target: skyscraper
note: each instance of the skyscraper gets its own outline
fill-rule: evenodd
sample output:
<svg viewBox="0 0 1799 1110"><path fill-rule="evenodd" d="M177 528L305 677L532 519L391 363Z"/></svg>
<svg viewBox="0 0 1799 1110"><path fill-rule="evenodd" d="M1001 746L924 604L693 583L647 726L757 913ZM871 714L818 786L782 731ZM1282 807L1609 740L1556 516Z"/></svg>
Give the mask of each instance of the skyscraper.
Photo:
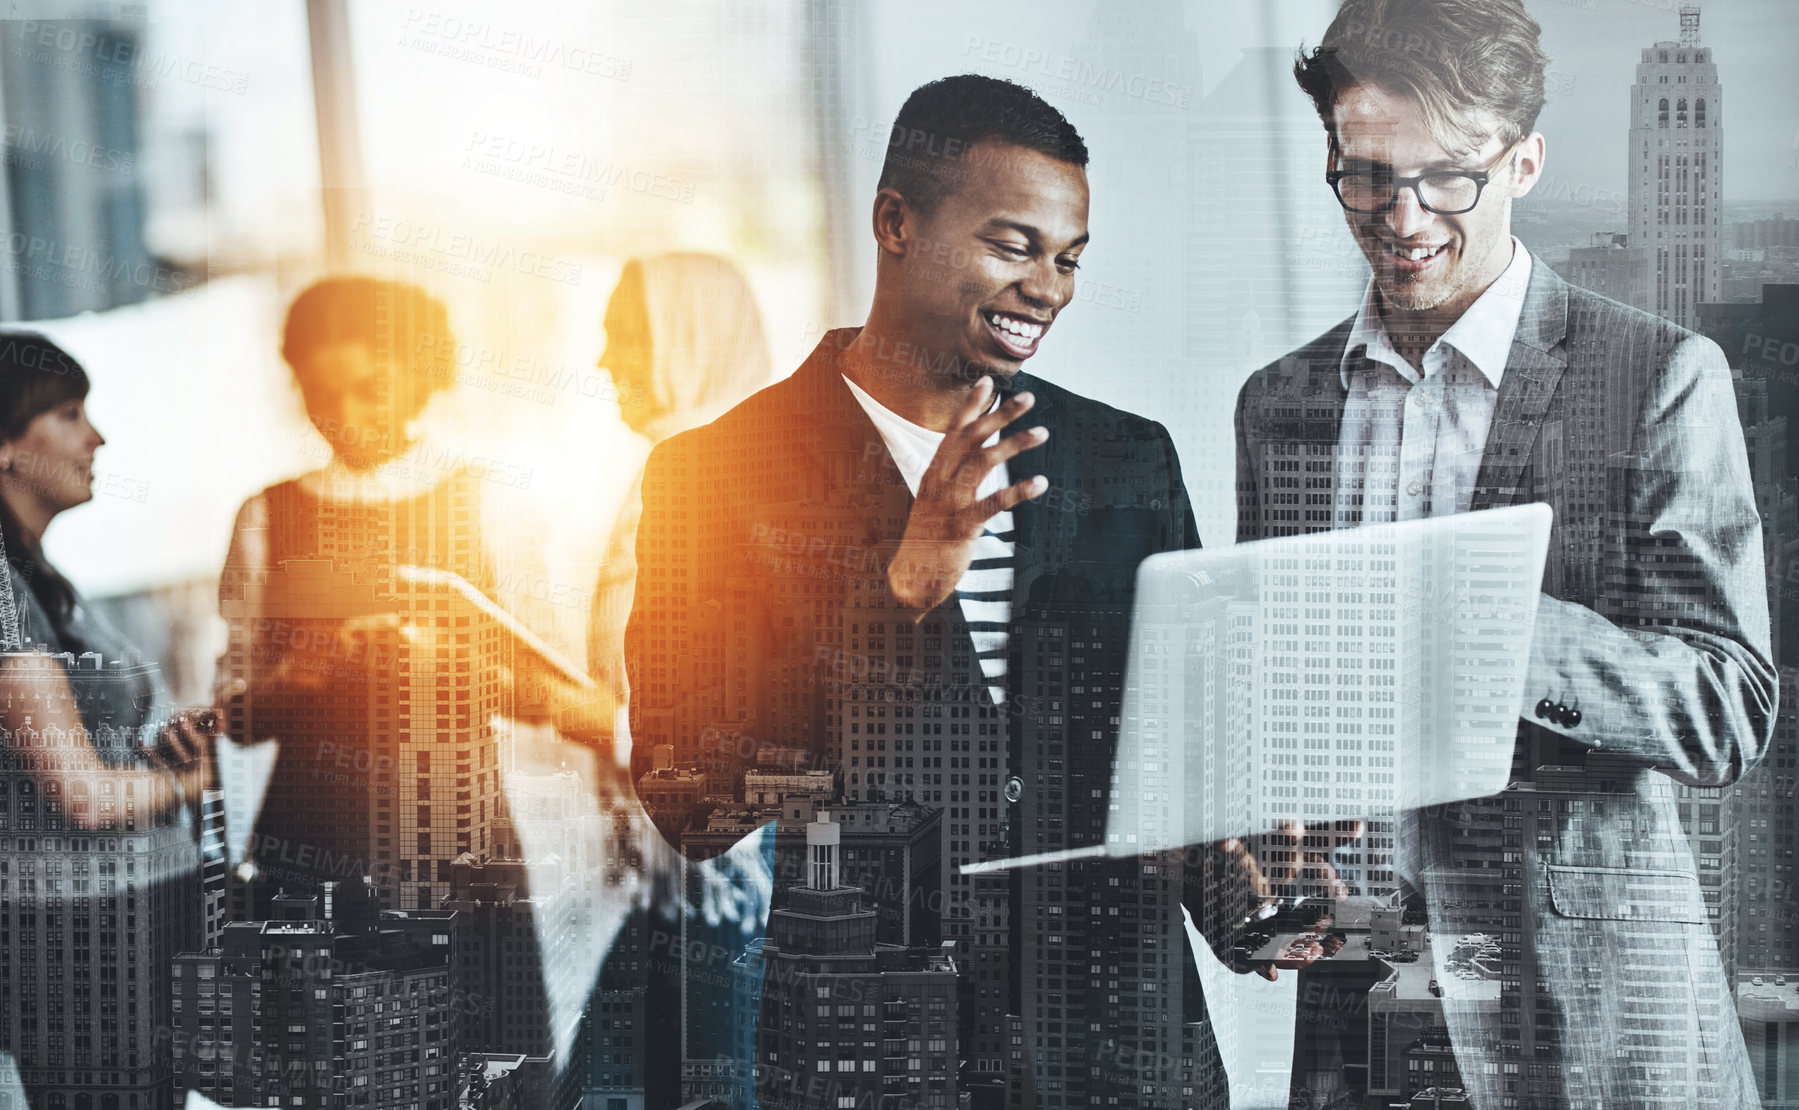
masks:
<svg viewBox="0 0 1799 1110"><path fill-rule="evenodd" d="M1779 369L1778 354L1793 331L1797 286L1766 284L1759 303L1705 305L1700 316L1701 332L1718 343L1730 360L1757 506L1762 519L1774 647L1784 697L1763 766L1724 792L1681 788L1683 815L1726 966L1739 986L1766 971L1770 976L1799 966L1799 935L1792 910L1794 829L1792 796L1798 723L1792 709L1795 616L1794 590L1787 578L1799 525L1799 506L1788 426L1796 395L1794 386ZM1753 1049L1762 1033L1739 994L1746 1036ZM1768 1081L1758 1058L1758 1078Z"/></svg>
<svg viewBox="0 0 1799 1110"><path fill-rule="evenodd" d="M1651 268L1647 248L1631 245L1628 235L1615 232L1595 232L1588 246L1572 248L1569 253L1569 279L1572 283L1624 303L1641 306L1647 303Z"/></svg>
<svg viewBox="0 0 1799 1110"><path fill-rule="evenodd" d="M1180 850L1134 856L1050 862L1018 869L1008 946L1014 1005L1008 1107L1066 1107L1114 1103L1127 1094L1133 1106L1210 1108L1227 1103L1219 1076L1211 1067L1214 1035L1200 997L1182 914L1183 898L1206 892L1190 905L1195 914L1240 921L1249 907L1225 905L1196 873L1210 861L1196 853L1192 870ZM1021 828L1010 841L1023 856L1063 852L1106 843L1113 809L1154 787L1108 789L1118 752L1109 737L1122 709L1114 694L1126 681L1126 658L1101 646L1124 642L1131 613L1118 604L1034 604L1026 607L1015 654L1024 705L1007 791ZM1185 763L1217 745L1195 743L1181 751L1173 795L1222 783ZM1221 614L1193 614L1197 637L1222 637ZM1146 823L1163 820L1162 806L1145 803L1137 811ZM1229 696L1207 699L1207 708L1226 715ZM1202 710L1195 730L1213 724Z"/></svg>
<svg viewBox="0 0 1799 1110"><path fill-rule="evenodd" d="M532 921L532 904L522 893L525 867L522 861L476 861L466 858L452 862L453 892L441 907L461 913L469 939L459 953L459 981L468 993L463 1016L464 1035L469 1045L485 1051L548 1054L552 1041L542 976L519 974L518 968L530 965L537 943Z"/></svg>
<svg viewBox="0 0 1799 1110"><path fill-rule="evenodd" d="M790 891L789 906L772 913L766 940L753 942L739 964L739 975L748 983L765 984L760 1020L739 1031L757 1036L757 1087L763 1107L879 1106L954 1107L959 1103L955 1061L957 1040L956 969L948 942L940 948L905 948L876 941L877 913L866 906L862 889L842 885L840 875L841 828L825 812L805 830L809 860L805 884Z"/></svg>
<svg viewBox="0 0 1799 1110"><path fill-rule="evenodd" d="M1799 979L1783 975L1757 976L1739 983L1736 993L1736 1006L1740 1024L1756 1065L1756 1078L1763 1106L1769 1108L1792 1106L1799 1095Z"/></svg>
<svg viewBox="0 0 1799 1110"><path fill-rule="evenodd" d="M1643 49L1632 94L1628 199L1630 246L1646 249L1649 269L1646 299L1637 305L1691 329L1697 325L1697 304L1722 299L1723 230L1721 217L1722 137L1721 89L1710 49L1699 44L1700 9L1695 3L1680 8L1680 41L1662 41Z"/></svg>
<svg viewBox="0 0 1799 1110"><path fill-rule="evenodd" d="M670 919L678 911L664 904L660 912L636 898L619 924L599 970L599 978L588 1002L574 1056L585 1077L584 1094L591 1104L611 1110L636 1110L677 1103L676 1079L679 1053L679 992L658 989L673 976L676 930ZM605 818L608 826L603 833L609 859L622 871L607 876L607 891L635 889L631 876L648 875L657 864L629 814L617 810Z"/></svg>
<svg viewBox="0 0 1799 1110"><path fill-rule="evenodd" d="M838 642L845 647L828 689L836 694L839 764L847 768L842 791L846 804L894 800L941 808L938 936L956 942L961 983L963 1090L975 1089L976 1101L1000 1087L1007 1057L1005 1014L1011 996L1010 955L1011 885L1007 875L963 874L960 867L1002 852L1001 773L1008 747L1007 722L981 685L945 686L934 681L947 660L949 673L968 675L974 666L969 638L945 633L945 622L934 617L914 625L886 599L872 594L845 605L838 617Z"/></svg>
<svg viewBox="0 0 1799 1110"><path fill-rule="evenodd" d="M1734 947L1738 985L1762 972L1783 973L1799 970L1799 915L1795 915L1795 850L1799 845L1793 802L1799 756L1799 720L1783 700L1772 744L1761 769L1735 786L1733 800L1736 848L1727 865L1736 874ZM1799 673L1789 666L1780 667L1782 698L1799 698Z"/></svg>
<svg viewBox="0 0 1799 1110"><path fill-rule="evenodd" d="M102 687L132 688L151 665L88 654L59 657L70 682L62 693L8 692L3 712L20 726L0 731L0 744L36 748L84 774L65 795L44 787L21 760L0 762L0 1032L27 1088L66 1097L71 1105L112 1105L152 1110L172 1105L173 1071L163 1044L171 1006L167 970L175 955L199 942L201 933L197 843L181 812L156 813L154 798L119 772L114 760L129 752L137 733L100 710L93 710L91 727L67 728L54 723L66 715L52 697L103 705Z"/></svg>
<svg viewBox="0 0 1799 1110"><path fill-rule="evenodd" d="M210 787L203 792L200 806L202 930L201 948L209 948L218 944L224 926L230 919L230 885L226 840L225 791Z"/></svg>
<svg viewBox="0 0 1799 1110"><path fill-rule="evenodd" d="M502 819L498 741L488 722L501 705L499 629L470 627L468 615L451 616L437 591L390 582L393 571L363 566L390 551L422 552L432 540L417 531L451 530L460 555L475 544L463 520L473 512L466 482L456 482L419 501L313 514L321 519L282 519L280 529L308 534L286 545L353 551L354 557L287 560L256 578L232 577L222 607L227 620L259 620L310 635L384 606L444 637L470 638L454 683L413 662L409 641L395 628L371 633L367 660L346 660L331 667L327 687L270 695L257 686L250 642L234 642L221 664L245 689L226 711L233 735L281 734L284 738L283 764L274 773L298 789L265 798L255 852L259 905L277 890L329 879L373 878L384 908L431 908L451 892L450 864L464 852L484 858L496 855L495 829Z"/></svg>
<svg viewBox="0 0 1799 1110"><path fill-rule="evenodd" d="M353 924L337 917L335 890L321 897L275 896L269 921L229 923L218 947L179 956L164 967L173 978L173 1062L181 1086L233 1104L449 1108L453 1105L462 1012L456 986L456 952L464 936L460 915L452 911L411 911ZM366 916L366 907L351 907L346 917Z"/></svg>

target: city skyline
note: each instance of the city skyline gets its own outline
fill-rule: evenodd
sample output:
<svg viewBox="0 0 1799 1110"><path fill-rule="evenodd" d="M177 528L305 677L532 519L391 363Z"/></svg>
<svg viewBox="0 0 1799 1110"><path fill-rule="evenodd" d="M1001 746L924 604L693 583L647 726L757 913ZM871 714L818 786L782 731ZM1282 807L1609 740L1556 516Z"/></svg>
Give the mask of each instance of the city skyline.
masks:
<svg viewBox="0 0 1799 1110"><path fill-rule="evenodd" d="M313 132L291 152L242 140L282 116L257 99L306 75L306 23L297 8L256 27L212 9L213 38L159 0L95 16L106 41L130 42L147 62L100 64L0 26L9 231L111 260L99 275L14 253L0 316L49 318L92 365L95 408L110 440L92 504L51 534L48 552L198 705L210 696L216 620L230 734L283 736L289 756L248 828L268 748L228 749L234 769L189 800L190 826L70 833L22 766L0 765L0 1032L15 1037L21 1078L174 1106L181 1086L247 1104L275 1096L324 1106L347 1087L386 1091L391 1105L647 1110L693 1099L729 1106L1284 1105L1288 1059L1306 1089L1378 1099L1466 1090L1483 1065L1527 1095L1552 1089L1565 1029L1537 1017L1553 1003L1533 932L1504 907L1525 879L1515 855L1539 837L1579 827L1580 775L1611 773L1560 750L1490 805L1469 805L1455 856L1430 871L1463 912L1429 926L1398 897L1402 833L1389 812L1336 860L1364 896L1326 927L1280 918L1232 954L1204 942L1254 909L1215 860L1191 853L964 873L966 865L1090 846L1118 810L1109 783L1130 611L1108 569L1046 578L1040 596L1018 595L1008 665L1015 696L1002 704L963 613L918 621L872 585L882 568L870 537L905 521L904 489L875 439L854 442L846 462L807 488L782 486L766 427L737 428L686 478L769 479L780 530L729 537L719 514L636 551L730 547L731 567L716 604L678 574L647 652L661 666L685 641L725 644L737 654L680 677L702 693L661 699L656 671L632 691L648 705L632 770L513 719L515 643L393 580L394 564L436 560L579 660L601 542L631 500L644 446L616 422L640 400L604 351L602 305L616 266L643 245L708 251L741 265L770 324L765 342L777 378L847 319L872 285L865 230L886 124L907 88L949 72L978 71L1036 86L1092 146L1092 244L1073 299L1038 361L1046 380L1164 423L1209 549L1230 539L1235 487L1228 398L1248 371L1352 311L1368 274L1322 176L1323 129L1290 77L1294 50L1323 32L1328 1L1048 0L1023 22L1016 7L678 0L668 13L598 8L559 23L554 4L490 18L460 39L478 8L355 7L344 39L369 148L367 218L532 257L560 279L416 255L376 236L348 254L348 269L418 281L456 323L413 349L441 354L445 402L399 423L429 446L387 488L419 496L368 496L336 467L288 491L259 528L276 557L230 563L213 591L241 487L283 482L328 459L327 429L277 361L281 310L343 244L326 244ZM1799 72L1783 0L1701 3L1698 41L1682 46L1678 0L1530 0L1550 54L1547 172L1515 229L1543 265L1575 283L1658 309L1717 341L1728 359L1760 517L1782 692L1799 669ZM1306 567L1264 567L1293 614L1330 605L1358 630L1331 650L1277 629L1305 619L1227 605L1179 612L1161 632L1213 660L1179 770L1146 790L1204 784L1209 804L1261 825L1308 805L1385 799L1378 713L1426 716L1430 669L1466 676L1480 668L1480 645L1460 636L1375 645L1393 625L1378 593L1326 601ZM1786 697L1765 767L1728 789L1674 788L1679 828L1647 827L1633 851L1694 870L1698 909L1667 886L1622 891L1658 922L1714 931L1734 996L1694 998L1718 1022L1733 1003L1764 1089L1799 1097L1799 706ZM1659 128L1659 88L1707 74L1650 56L1660 43L1708 53L1706 180L1683 211L1634 171L1680 128L1678 92ZM1117 550L1141 516L1172 503L1133 475L1062 500L1022 557ZM1568 547L1595 554L1628 462L1580 443L1618 415L1583 395L1544 496L1565 494L1591 522ZM165 917L135 936L129 909L29 907L4 885L195 871L158 889ZM1654 1025L1665 967L1652 938L1614 953L1647 1066L1688 1067L1691 1045ZM606 202L501 173L519 143L630 174ZM1225 996L1205 972L1344 937L1341 960L1296 988L1245 976ZM309 207L249 235L246 151L289 179ZM264 685L273 659L349 620L395 617L319 654L318 685ZM1297 529L1334 455L1279 455ZM149 664L65 652L74 684L150 682ZM120 1009L53 1017L52 1007L123 966ZM1657 267L1656 227L1701 227L1704 263ZM1161 450L1141 431L1058 440L1102 459ZM101 138L129 167L59 162L50 139ZM1517 1055L1457 1059L1457 1038L1505 1024ZM1286 715L1306 687L1351 686L1331 716ZM611 70L528 75L515 47ZM1255 730L1257 753L1193 743L1192 730ZM1318 406L1296 399L1301 436L1334 437ZM244 90L204 84L208 64L246 78Z"/></svg>

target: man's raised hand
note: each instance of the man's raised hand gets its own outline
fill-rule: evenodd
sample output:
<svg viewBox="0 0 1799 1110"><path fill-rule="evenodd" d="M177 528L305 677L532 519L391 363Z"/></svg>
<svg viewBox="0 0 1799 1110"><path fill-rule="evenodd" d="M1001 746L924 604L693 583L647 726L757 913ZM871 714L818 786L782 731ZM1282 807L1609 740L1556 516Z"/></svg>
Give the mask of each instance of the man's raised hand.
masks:
<svg viewBox="0 0 1799 1110"><path fill-rule="evenodd" d="M1035 400L1029 392L1017 394L989 412L993 389L992 379L985 377L975 384L921 479L900 546L888 569L888 581L895 596L920 619L949 597L971 564L978 539L990 518L1046 491L1049 483L1041 475L1014 483L986 497L976 497L981 483L996 466L1048 439L1047 429L1035 426L986 447L985 442L1030 409Z"/></svg>

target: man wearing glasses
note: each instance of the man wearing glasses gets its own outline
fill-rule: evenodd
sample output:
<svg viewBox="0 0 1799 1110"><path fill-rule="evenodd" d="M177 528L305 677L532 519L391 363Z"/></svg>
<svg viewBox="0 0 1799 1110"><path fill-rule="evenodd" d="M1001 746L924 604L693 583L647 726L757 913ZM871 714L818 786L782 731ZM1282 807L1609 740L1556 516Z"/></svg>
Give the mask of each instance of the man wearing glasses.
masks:
<svg viewBox="0 0 1799 1110"><path fill-rule="evenodd" d="M1475 1107L1754 1106L1756 1089L1676 803L1675 787L1728 785L1760 758L1772 733L1777 685L1770 653L1761 535L1727 363L1715 345L1660 319L1567 285L1510 234L1511 207L1541 176L1546 140L1533 127L1545 97L1539 28L1517 0L1347 0L1322 40L1294 69L1326 127L1326 174L1373 275L1359 310L1332 331L1250 377L1236 411L1240 541L1545 501L1555 516L1510 784L1501 795L1398 816L1392 871L1427 914L1443 1027L1456 1053L1451 1075L1437 1069L1428 1085L1465 1088ZM1404 1096L1428 1084L1408 1077L1401 1045L1431 1039L1423 1027L1377 1029L1370 1023L1367 1088ZM1302 1009L1298 1054L1341 1020ZM1295 1086L1345 1089L1357 1081L1295 1069ZM1360 741L1333 734L1334 754Z"/></svg>

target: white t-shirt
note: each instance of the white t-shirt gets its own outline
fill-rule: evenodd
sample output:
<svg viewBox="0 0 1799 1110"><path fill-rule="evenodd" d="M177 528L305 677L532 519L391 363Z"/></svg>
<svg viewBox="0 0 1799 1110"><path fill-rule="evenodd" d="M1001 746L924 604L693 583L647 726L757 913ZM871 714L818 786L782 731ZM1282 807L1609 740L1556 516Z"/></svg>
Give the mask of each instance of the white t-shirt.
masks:
<svg viewBox="0 0 1799 1110"><path fill-rule="evenodd" d="M1002 706L1006 700L1007 658L1015 544L1013 516L1009 510L992 516L979 538L970 567L957 584L956 593L993 703ZM846 384L875 426L912 493L916 497L922 476L946 435L920 426L892 412L845 376ZM984 498L1010 485L1009 468L1001 461L979 484L976 496ZM996 444L1000 433L995 433L983 446Z"/></svg>

